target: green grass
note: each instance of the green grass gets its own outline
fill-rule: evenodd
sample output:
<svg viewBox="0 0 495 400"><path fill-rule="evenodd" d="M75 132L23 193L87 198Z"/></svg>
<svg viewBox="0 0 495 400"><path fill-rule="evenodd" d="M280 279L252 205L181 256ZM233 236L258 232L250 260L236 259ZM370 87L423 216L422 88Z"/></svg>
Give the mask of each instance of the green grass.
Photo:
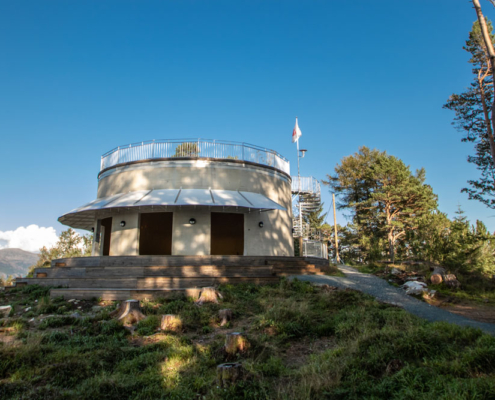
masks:
<svg viewBox="0 0 495 400"><path fill-rule="evenodd" d="M133 335L119 323L109 317L109 309L92 316L83 312L83 318L73 318L63 313L46 319L34 329L23 316L10 319L4 325L14 327L17 345L0 345L0 398L5 399L196 399L200 398L211 399L350 399L373 398L413 399L492 398L495 391L495 338L475 329L440 323L428 323L397 308L379 303L372 297L350 290L324 291L305 282L283 280L279 284L264 286L246 284L237 286L223 285L218 289L224 297L219 304L207 304L200 307L187 299L163 300L142 303L147 318L139 323ZM231 330L242 332L250 344L248 350L231 359L223 351L226 329L218 326L218 310L222 308L231 308L234 314ZM244 379L228 390L216 387L216 366L227 361L241 361L246 371ZM156 333L161 314L177 314L183 322L183 330L178 333ZM37 290L16 293L16 301L35 301L28 297ZM61 300L55 300L41 306L61 305ZM44 297L40 289L37 299ZM321 343L332 343L327 348Z"/></svg>

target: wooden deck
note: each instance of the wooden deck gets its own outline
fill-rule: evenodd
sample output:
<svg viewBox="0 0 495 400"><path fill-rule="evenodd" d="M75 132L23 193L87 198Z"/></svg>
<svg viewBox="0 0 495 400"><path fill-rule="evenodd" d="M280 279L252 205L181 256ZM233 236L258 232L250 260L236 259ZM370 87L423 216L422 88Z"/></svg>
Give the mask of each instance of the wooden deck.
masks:
<svg viewBox="0 0 495 400"><path fill-rule="evenodd" d="M201 287L218 285L222 283L229 283L233 284L246 282L264 284L276 282L283 276L292 275L316 275L323 274L329 270L328 260L311 257L224 256L110 256L108 257L90 257L72 258L53 260L51 268L37 268L34 272L34 278L20 278L16 280L16 285L35 284L59 287L51 290L51 297L57 297L85 299L94 297L106 300L142 299L147 298L186 296L196 297Z"/></svg>

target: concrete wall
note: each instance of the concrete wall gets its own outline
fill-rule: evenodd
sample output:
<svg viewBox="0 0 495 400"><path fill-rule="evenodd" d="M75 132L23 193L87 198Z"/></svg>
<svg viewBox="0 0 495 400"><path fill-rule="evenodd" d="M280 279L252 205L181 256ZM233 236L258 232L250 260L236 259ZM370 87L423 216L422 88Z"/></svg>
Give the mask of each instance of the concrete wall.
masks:
<svg viewBox="0 0 495 400"><path fill-rule="evenodd" d="M291 209L291 195L290 178L283 173L266 167L242 163L202 160L179 160L177 161L162 161L132 164L127 166L110 170L101 175L98 184L98 198L105 197L119 193L125 193L132 191L158 189L209 189L238 190L264 194L269 198L286 208Z"/></svg>
<svg viewBox="0 0 495 400"><path fill-rule="evenodd" d="M174 211L173 220L172 255L210 255L210 240L211 220L209 211L200 211L191 209L189 210L180 210ZM196 224L192 225L188 222L192 218L196 219Z"/></svg>
<svg viewBox="0 0 495 400"><path fill-rule="evenodd" d="M115 255L138 255L139 239L139 217L138 213L126 214L119 213L112 216L112 228L110 246L110 256ZM126 222L125 228L120 226L121 220Z"/></svg>
<svg viewBox="0 0 495 400"><path fill-rule="evenodd" d="M244 255L293 256L292 217L292 208L290 178L280 172L261 166L232 162L222 162L203 160L177 160L140 163L110 170L100 176L98 188L98 198L131 191L157 189L171 189L184 188L236 190L260 193L283 206L287 211L274 210L265 212L253 211L245 214L245 236ZM169 206L168 211L174 211L172 249L172 255L210 255L210 230L211 212L222 212L214 207L185 207L172 210ZM130 214L125 218L120 214L115 214L113 221L110 255L138 255L138 214ZM189 218L195 218L197 222L194 226L189 224ZM120 220L126 220L126 228L120 228ZM265 224L262 229L258 225L261 220Z"/></svg>

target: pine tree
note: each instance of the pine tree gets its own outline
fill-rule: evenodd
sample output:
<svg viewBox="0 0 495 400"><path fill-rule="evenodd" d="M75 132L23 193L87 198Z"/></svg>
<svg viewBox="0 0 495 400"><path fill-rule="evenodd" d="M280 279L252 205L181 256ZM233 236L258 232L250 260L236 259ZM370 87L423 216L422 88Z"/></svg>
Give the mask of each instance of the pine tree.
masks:
<svg viewBox="0 0 495 400"><path fill-rule="evenodd" d="M494 164L495 156L495 145L492 128L493 78L489 58L478 20L473 25L464 49L472 56L469 61L472 65L473 80L466 92L451 95L443 107L456 112L453 124L464 135L461 141L474 143L474 155L468 156L468 162L474 164L480 172L481 176L477 179L467 181L470 187L461 189L468 194L469 199L475 199L490 207L495 208L495 190L494 186L495 176ZM487 26L492 42L495 42L495 36L493 35L491 22L487 20Z"/></svg>
<svg viewBox="0 0 495 400"><path fill-rule="evenodd" d="M418 228L418 219L436 209L437 205L437 198L430 186L425 184L425 170L421 169L412 174L409 168L399 159L382 152L362 147L357 154L344 158L341 164L335 168L336 173L328 182L343 200L341 208L351 209L353 213L353 221L358 231L358 236L368 252L369 258L377 258L381 255L383 239L388 243L388 250L391 262L395 262L395 249L398 243L404 240L408 231L412 231Z"/></svg>
<svg viewBox="0 0 495 400"><path fill-rule="evenodd" d="M324 223L327 213L323 213L324 207L324 203L321 203L316 210L307 214L303 214L303 216L304 222L308 223L311 229L316 229L314 230L320 231Z"/></svg>

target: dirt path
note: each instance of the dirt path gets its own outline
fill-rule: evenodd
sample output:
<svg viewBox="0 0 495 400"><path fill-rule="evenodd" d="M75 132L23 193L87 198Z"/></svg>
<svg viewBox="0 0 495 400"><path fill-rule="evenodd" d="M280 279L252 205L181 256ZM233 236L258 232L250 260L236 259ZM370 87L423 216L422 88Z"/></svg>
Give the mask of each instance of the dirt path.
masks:
<svg viewBox="0 0 495 400"><path fill-rule="evenodd" d="M361 273L355 269L347 266L339 266L339 268L345 275L345 277L309 275L305 275L293 276L298 279L317 283L326 284L343 288L351 288L371 295L375 297L380 301L400 307L413 314L432 322L437 321L443 321L463 326L469 326L481 329L485 332L495 335L495 324L478 322L436 307L428 304L405 294L405 291L390 285L384 280L373 275Z"/></svg>

